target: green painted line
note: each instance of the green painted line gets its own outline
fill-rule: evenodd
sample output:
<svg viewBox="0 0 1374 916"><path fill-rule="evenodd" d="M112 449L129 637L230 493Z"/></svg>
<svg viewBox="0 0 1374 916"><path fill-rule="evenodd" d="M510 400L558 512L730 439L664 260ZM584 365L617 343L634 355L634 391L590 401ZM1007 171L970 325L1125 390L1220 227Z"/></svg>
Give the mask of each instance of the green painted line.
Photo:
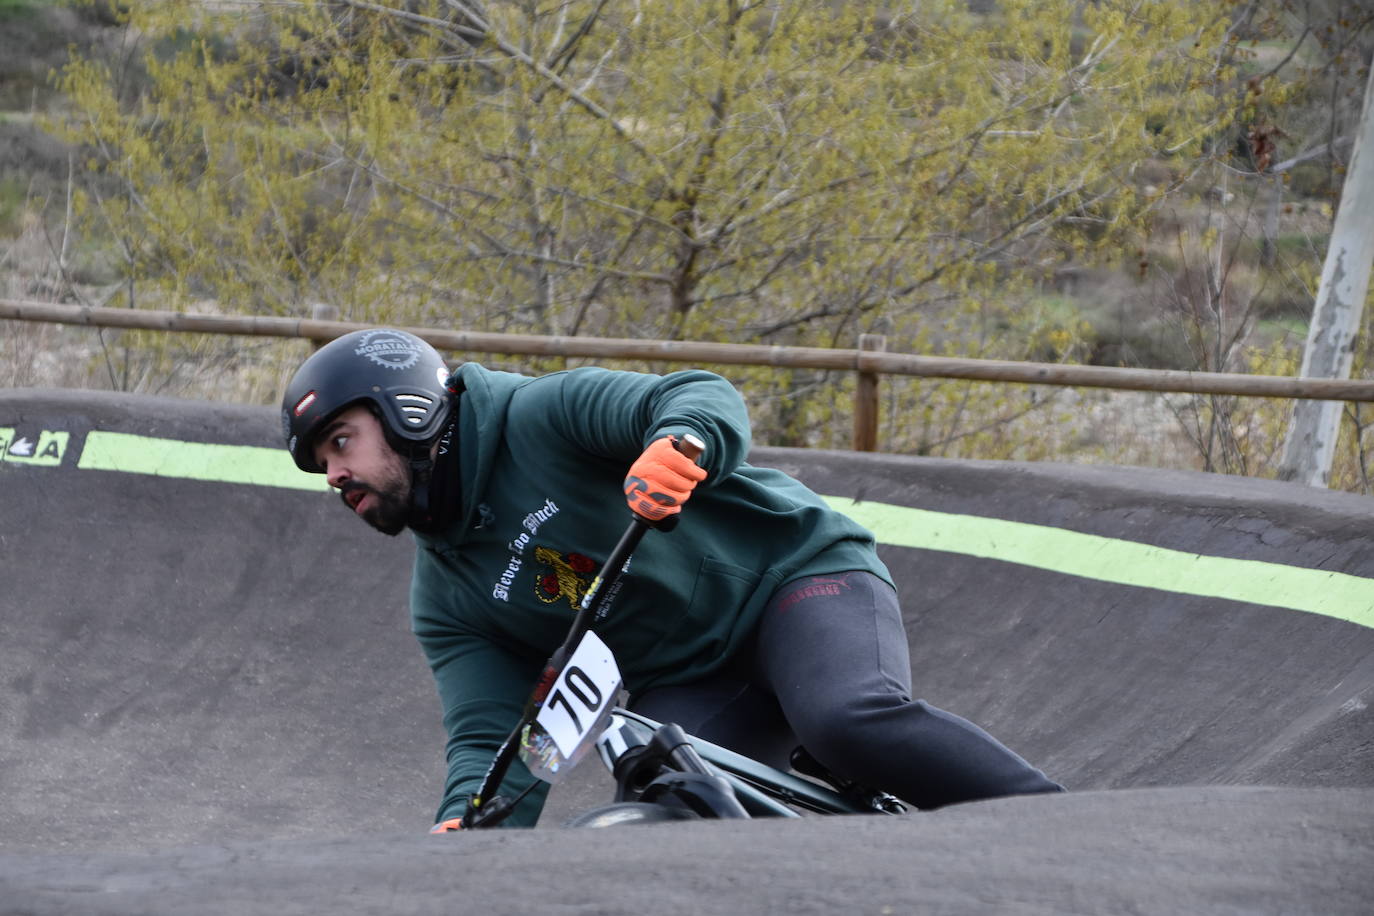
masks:
<svg viewBox="0 0 1374 916"><path fill-rule="evenodd" d="M1280 564L1201 555L1045 526L835 497L822 497L832 506L871 530L880 543L992 559L1104 582L1311 612L1374 628L1374 579ZM317 491L330 489L322 475L307 474L297 469L284 449L187 442L96 430L89 432L77 466L81 468Z"/></svg>
<svg viewBox="0 0 1374 916"><path fill-rule="evenodd" d="M270 486L304 490L329 490L324 475L307 474L298 469L284 448L272 448L189 442L94 430L88 433L78 465L81 469L115 471L179 478Z"/></svg>
<svg viewBox="0 0 1374 916"><path fill-rule="evenodd" d="M954 514L836 497L824 497L829 505L870 529L881 543L999 560L1099 581L1311 612L1374 628L1374 579L1275 563L1201 555L1117 539L1001 519Z"/></svg>

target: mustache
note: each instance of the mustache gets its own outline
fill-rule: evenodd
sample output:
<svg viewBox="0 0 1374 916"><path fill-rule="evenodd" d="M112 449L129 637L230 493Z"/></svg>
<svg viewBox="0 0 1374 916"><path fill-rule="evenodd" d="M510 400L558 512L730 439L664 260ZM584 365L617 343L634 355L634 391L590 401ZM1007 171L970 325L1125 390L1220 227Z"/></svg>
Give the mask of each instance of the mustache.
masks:
<svg viewBox="0 0 1374 916"><path fill-rule="evenodd" d="M338 488L339 496L342 502L351 509L352 505L349 499L350 494L360 491L364 493L375 491L367 484L351 480L345 482Z"/></svg>

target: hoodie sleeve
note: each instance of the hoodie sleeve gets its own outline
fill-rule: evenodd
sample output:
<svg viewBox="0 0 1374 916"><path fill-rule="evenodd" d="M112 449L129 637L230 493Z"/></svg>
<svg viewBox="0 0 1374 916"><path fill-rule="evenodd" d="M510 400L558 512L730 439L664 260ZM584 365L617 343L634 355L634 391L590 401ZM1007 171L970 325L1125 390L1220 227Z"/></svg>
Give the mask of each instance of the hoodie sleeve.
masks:
<svg viewBox="0 0 1374 916"><path fill-rule="evenodd" d="M549 422L564 438L590 453L629 465L653 441L664 436L694 434L706 444L702 465L709 473L704 487L722 480L744 462L752 441L748 413L742 397L729 381L718 375L698 369L658 375L585 367L542 380L559 387L556 392L545 392L541 384L530 385L523 394L540 398L553 395L547 403Z"/></svg>
<svg viewBox="0 0 1374 916"><path fill-rule="evenodd" d="M447 775L435 822L463 815L469 796L476 792L498 748L518 720L539 670L489 640L465 631L435 599L430 576L425 574L426 550L417 551L416 572L411 586L412 628L432 669L443 709L446 735ZM549 787L541 782L526 796L503 826L533 826L539 817ZM501 787L501 794L514 798L537 780L517 758Z"/></svg>

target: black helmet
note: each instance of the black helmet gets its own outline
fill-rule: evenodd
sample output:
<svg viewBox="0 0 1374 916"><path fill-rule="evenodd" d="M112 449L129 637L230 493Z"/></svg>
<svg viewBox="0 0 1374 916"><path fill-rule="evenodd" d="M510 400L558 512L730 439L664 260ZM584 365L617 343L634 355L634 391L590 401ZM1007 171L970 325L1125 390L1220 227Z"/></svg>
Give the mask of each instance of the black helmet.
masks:
<svg viewBox="0 0 1374 916"><path fill-rule="evenodd" d="M335 339L310 356L299 368L285 390L282 406L283 433L289 450L298 467L307 472L324 473L314 456L314 438L328 421L344 408L359 402L371 403L391 446L408 457L424 451L443 432L452 404L445 383L450 373L440 354L425 341L404 331L381 328L353 332Z"/></svg>

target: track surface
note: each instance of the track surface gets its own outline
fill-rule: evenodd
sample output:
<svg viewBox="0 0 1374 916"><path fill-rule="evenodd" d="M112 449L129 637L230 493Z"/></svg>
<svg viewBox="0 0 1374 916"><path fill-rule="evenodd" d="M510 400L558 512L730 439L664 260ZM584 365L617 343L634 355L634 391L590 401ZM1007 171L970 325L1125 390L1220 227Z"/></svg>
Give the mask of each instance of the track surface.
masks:
<svg viewBox="0 0 1374 916"><path fill-rule="evenodd" d="M695 824L596 832L550 829L427 837L443 767L438 701L405 619L410 541L381 538L347 517L330 495L282 486L187 478L208 453L178 453L176 442L276 448L274 411L94 392L0 390L0 913L429 912L475 906L490 912L653 913L702 912L1206 912L1367 913L1374 910L1374 500L1269 482L1176 472L919 459L759 448L751 460L784 468L862 516L872 510L885 557L902 586L919 695L978 722L1073 790L1065 796L996 800L900 818L812 819L795 823ZM606 781L593 762L553 793L544 824L606 799Z"/></svg>

